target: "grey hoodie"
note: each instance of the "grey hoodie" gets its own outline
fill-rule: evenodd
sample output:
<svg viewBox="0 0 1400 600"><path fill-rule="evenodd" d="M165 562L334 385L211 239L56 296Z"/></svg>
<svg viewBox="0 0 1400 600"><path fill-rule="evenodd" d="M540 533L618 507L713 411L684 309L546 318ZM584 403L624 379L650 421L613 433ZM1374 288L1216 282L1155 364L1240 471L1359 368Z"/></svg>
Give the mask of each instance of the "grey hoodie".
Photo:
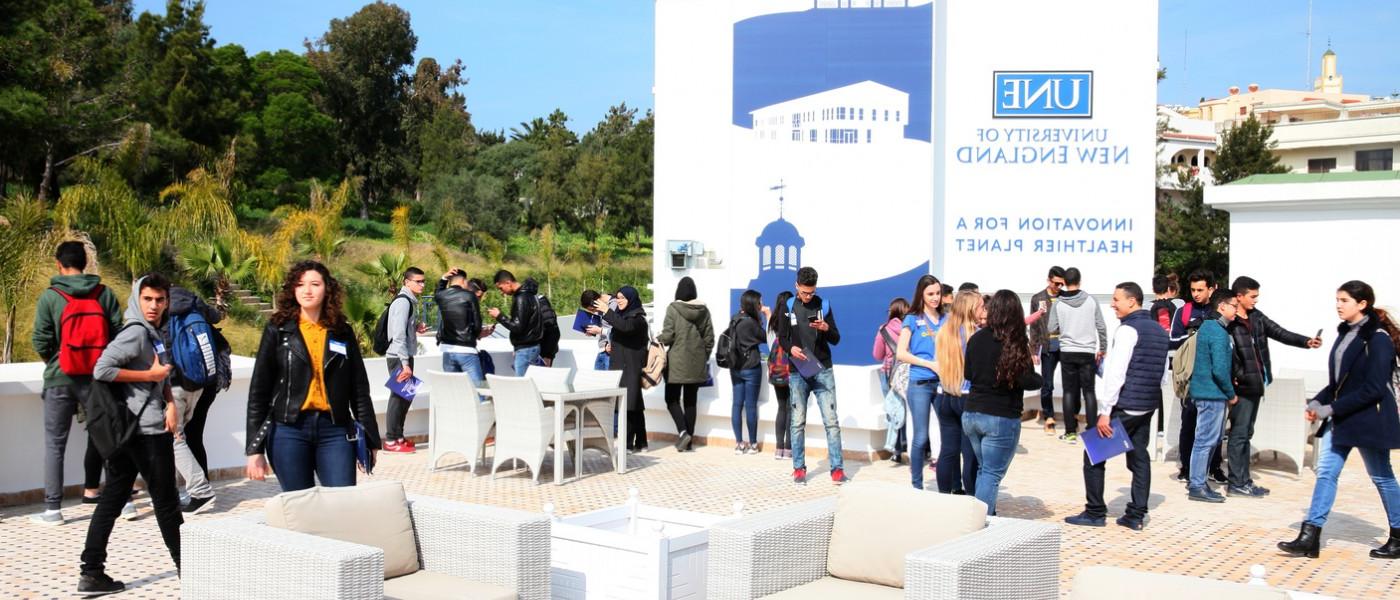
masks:
<svg viewBox="0 0 1400 600"><path fill-rule="evenodd" d="M95 365L93 376L95 380L113 382L120 370L146 371L152 366L157 349L161 350L160 359L163 364L170 364L170 353L163 342L166 317L157 327L147 322L140 308L140 278L134 282L124 315L125 323L117 336L105 349ZM163 382L157 383L140 382L123 384L127 391L127 404L133 414L139 414L140 435L154 435L166 433L164 418L165 394L170 382L168 378ZM146 405L148 396L152 400Z"/></svg>
<svg viewBox="0 0 1400 600"><path fill-rule="evenodd" d="M1091 296L1081 290L1067 291L1060 293L1050 312L1047 328L1050 333L1059 332L1061 352L1094 353L1107 352L1107 335L1106 326L1099 305Z"/></svg>

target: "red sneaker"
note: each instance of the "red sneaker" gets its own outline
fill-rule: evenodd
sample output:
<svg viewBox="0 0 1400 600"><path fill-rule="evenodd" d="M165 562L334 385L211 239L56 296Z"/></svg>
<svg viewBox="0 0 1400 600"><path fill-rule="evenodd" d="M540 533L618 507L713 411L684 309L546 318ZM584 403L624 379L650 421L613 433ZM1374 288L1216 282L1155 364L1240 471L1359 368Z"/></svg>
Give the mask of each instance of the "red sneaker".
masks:
<svg viewBox="0 0 1400 600"><path fill-rule="evenodd" d="M401 439L399 443L407 447L409 452L416 452L416 444L412 440L406 439Z"/></svg>
<svg viewBox="0 0 1400 600"><path fill-rule="evenodd" d="M850 480L844 473L844 470L837 468L830 473L833 484L840 485Z"/></svg>
<svg viewBox="0 0 1400 600"><path fill-rule="evenodd" d="M793 470L793 480L795 484L801 485L805 485L806 481L806 468L799 468Z"/></svg>
<svg viewBox="0 0 1400 600"><path fill-rule="evenodd" d="M383 443L383 451L390 453L412 453L414 450L401 441L391 441Z"/></svg>

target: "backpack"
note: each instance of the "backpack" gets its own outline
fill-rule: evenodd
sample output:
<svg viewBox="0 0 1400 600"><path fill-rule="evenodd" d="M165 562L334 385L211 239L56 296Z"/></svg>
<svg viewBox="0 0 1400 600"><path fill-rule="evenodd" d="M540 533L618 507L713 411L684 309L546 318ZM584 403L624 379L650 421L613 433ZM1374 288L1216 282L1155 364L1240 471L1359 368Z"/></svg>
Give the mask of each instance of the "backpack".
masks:
<svg viewBox="0 0 1400 600"><path fill-rule="evenodd" d="M386 304L377 321L372 336L372 348L375 353L382 356L386 353L390 345L390 341L388 335L388 318L392 304L402 298L408 300L401 295L395 297L391 302ZM409 321L407 326L411 324L413 318L412 311L410 311Z"/></svg>
<svg viewBox="0 0 1400 600"><path fill-rule="evenodd" d="M900 398L907 398L907 392L911 365L896 358L893 363L889 373L887 382L891 390L895 392ZM878 331L892 355L895 354L897 346L883 324Z"/></svg>
<svg viewBox="0 0 1400 600"><path fill-rule="evenodd" d="M715 359L716 364L719 368L732 369L739 368L743 363L744 358L739 351L738 346L734 339L736 327L742 315L735 315L726 328L717 339Z"/></svg>
<svg viewBox="0 0 1400 600"><path fill-rule="evenodd" d="M199 390L218 382L218 347L213 329L198 309L183 314L171 316L170 325L172 362L182 387L189 391Z"/></svg>
<svg viewBox="0 0 1400 600"><path fill-rule="evenodd" d="M791 367L786 358L786 352L779 344L775 344L775 348L770 352L767 360L768 364L768 377L771 385L782 387L789 385L790 373Z"/></svg>
<svg viewBox="0 0 1400 600"><path fill-rule="evenodd" d="M97 360L112 338L109 321L105 311L98 300L105 288L99 284L84 297L74 297L54 287L50 288L64 298L67 302L62 311L58 327L60 344L58 355L60 371L69 376L91 376Z"/></svg>
<svg viewBox="0 0 1400 600"><path fill-rule="evenodd" d="M1151 307L1153 319L1166 331L1170 334L1172 316L1175 308L1170 300L1157 300L1152 303Z"/></svg>
<svg viewBox="0 0 1400 600"><path fill-rule="evenodd" d="M548 298L543 295L537 295L537 318L541 320L543 334L540 345L542 357L552 359L557 355L561 334L558 324L558 317Z"/></svg>
<svg viewBox="0 0 1400 600"><path fill-rule="evenodd" d="M641 389L649 389L659 384L662 380L667 364L667 355L665 347L657 341L651 334L650 328L648 328L649 341L647 351L646 361L643 365L641 376Z"/></svg>
<svg viewBox="0 0 1400 600"><path fill-rule="evenodd" d="M1197 331L1193 330L1178 349L1171 365L1173 387L1177 397L1183 399L1188 397L1191 379L1194 371L1194 364L1196 359L1197 339Z"/></svg>
<svg viewBox="0 0 1400 600"><path fill-rule="evenodd" d="M137 434L140 418L151 402L152 396L148 396L139 413L133 414L128 407L126 400L126 384L94 380L83 403L86 415L86 429L90 440L103 459L108 459L127 443ZM141 327L141 324L133 323L126 327Z"/></svg>

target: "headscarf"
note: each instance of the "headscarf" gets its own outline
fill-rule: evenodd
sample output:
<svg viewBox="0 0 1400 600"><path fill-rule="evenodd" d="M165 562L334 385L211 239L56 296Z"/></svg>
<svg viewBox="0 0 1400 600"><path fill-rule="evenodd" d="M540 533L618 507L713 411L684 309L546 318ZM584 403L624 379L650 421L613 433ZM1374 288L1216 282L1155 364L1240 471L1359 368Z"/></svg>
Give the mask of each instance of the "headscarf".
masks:
<svg viewBox="0 0 1400 600"><path fill-rule="evenodd" d="M695 283L691 277L686 276L679 280L676 290L675 296L675 300L684 302L695 300L698 296Z"/></svg>
<svg viewBox="0 0 1400 600"><path fill-rule="evenodd" d="M618 291L618 295L622 296L628 300L626 309L618 311L620 316L630 316L635 312L645 315L637 290L631 286L623 286Z"/></svg>

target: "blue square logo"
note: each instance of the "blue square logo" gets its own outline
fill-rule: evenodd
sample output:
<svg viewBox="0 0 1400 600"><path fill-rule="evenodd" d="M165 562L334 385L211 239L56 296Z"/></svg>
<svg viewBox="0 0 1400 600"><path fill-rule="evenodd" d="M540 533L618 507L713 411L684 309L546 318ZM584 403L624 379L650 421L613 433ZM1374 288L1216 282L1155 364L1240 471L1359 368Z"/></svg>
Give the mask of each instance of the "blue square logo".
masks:
<svg viewBox="0 0 1400 600"><path fill-rule="evenodd" d="M994 75L994 118L1092 118L1093 92L1093 71L996 71Z"/></svg>

